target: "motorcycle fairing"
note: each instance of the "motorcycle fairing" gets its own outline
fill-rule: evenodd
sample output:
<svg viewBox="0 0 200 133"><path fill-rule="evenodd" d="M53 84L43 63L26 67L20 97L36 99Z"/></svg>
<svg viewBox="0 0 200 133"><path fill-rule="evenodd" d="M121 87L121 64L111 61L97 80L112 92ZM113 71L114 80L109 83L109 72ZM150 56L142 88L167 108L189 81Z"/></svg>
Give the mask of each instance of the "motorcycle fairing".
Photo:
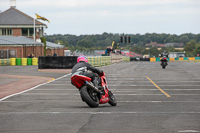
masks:
<svg viewBox="0 0 200 133"><path fill-rule="evenodd" d="M101 84L104 89L105 95L101 95L100 104L107 103L109 101L108 88L105 76L105 75L104 73L101 77Z"/></svg>
<svg viewBox="0 0 200 133"><path fill-rule="evenodd" d="M90 82L91 80L91 78L89 77L87 77L83 75L73 75L71 78L71 80L74 86L76 86L78 89L82 87L82 85L86 84L85 83L85 81L86 81Z"/></svg>

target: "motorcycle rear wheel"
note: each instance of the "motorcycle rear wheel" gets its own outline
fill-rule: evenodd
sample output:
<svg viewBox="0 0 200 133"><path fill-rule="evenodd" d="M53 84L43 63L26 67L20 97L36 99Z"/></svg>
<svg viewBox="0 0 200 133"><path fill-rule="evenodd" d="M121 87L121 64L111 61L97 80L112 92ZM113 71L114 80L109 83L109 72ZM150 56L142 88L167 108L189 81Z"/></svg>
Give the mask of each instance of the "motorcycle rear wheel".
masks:
<svg viewBox="0 0 200 133"><path fill-rule="evenodd" d="M95 91L91 89L90 90L87 86L83 86L80 90L80 94L83 101L85 101L88 106L94 108L99 106L99 99Z"/></svg>
<svg viewBox="0 0 200 133"><path fill-rule="evenodd" d="M164 63L163 61L162 68L165 69L166 65L167 65L165 61Z"/></svg>
<svg viewBox="0 0 200 133"><path fill-rule="evenodd" d="M108 92L109 96L109 102L108 103L112 106L116 106L117 104L116 98L115 97L111 91Z"/></svg>
<svg viewBox="0 0 200 133"><path fill-rule="evenodd" d="M163 64L162 68L165 69L165 66Z"/></svg>

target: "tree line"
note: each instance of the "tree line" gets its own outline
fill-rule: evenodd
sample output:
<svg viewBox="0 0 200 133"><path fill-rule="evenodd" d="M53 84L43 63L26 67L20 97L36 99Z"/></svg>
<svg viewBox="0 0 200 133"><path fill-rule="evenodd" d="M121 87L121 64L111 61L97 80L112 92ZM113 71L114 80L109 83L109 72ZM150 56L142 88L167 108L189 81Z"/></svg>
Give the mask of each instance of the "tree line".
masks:
<svg viewBox="0 0 200 133"><path fill-rule="evenodd" d="M141 34L120 34L106 33L106 32L102 34L86 35L78 35L80 36L67 34L61 35L62 34L47 35L45 36L47 40L51 42L58 43L65 46L68 49L72 51L79 50L88 50L86 51L95 50L105 50L107 46L111 46L112 42L115 41L117 45L118 42L120 47L120 48L124 50L128 50L141 54L149 54L152 56L156 56L160 53L165 50L169 52L178 52L181 50L177 50L173 47L165 47L160 50L159 51L156 47L152 47L148 49L145 48L145 44L152 42L156 42L161 44L172 43L183 43L185 50L189 57L190 56L194 55L193 56L199 52L200 34L197 34L187 33L179 35L172 34L168 34L162 33L164 34L151 33L147 33L143 35ZM121 43L120 41L120 37L130 37L131 40L130 43Z"/></svg>

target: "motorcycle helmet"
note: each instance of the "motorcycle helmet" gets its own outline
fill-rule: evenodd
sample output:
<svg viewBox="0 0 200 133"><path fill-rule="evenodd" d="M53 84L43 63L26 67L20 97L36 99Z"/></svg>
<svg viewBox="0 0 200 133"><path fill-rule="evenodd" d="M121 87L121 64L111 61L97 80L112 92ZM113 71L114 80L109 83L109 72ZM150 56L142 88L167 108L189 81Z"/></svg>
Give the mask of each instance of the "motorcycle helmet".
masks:
<svg viewBox="0 0 200 133"><path fill-rule="evenodd" d="M88 64L88 60L84 55L80 55L79 57L78 55L77 62L78 63L81 61L87 62Z"/></svg>

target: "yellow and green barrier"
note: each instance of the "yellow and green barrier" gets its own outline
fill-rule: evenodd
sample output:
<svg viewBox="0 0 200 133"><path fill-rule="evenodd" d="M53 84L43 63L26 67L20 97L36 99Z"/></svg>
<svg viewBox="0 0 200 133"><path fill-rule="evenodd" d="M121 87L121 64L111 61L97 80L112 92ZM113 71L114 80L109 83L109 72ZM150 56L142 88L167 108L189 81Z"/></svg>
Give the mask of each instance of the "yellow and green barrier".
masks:
<svg viewBox="0 0 200 133"><path fill-rule="evenodd" d="M6 66L10 64L10 59L0 59L0 66Z"/></svg>
<svg viewBox="0 0 200 133"><path fill-rule="evenodd" d="M32 65L32 58L27 58L27 65Z"/></svg>
<svg viewBox="0 0 200 133"><path fill-rule="evenodd" d="M23 66L26 66L27 64L27 58L21 58L21 62Z"/></svg>
<svg viewBox="0 0 200 133"><path fill-rule="evenodd" d="M124 56L122 59L123 62L127 62L130 61L130 57L128 57Z"/></svg>
<svg viewBox="0 0 200 133"><path fill-rule="evenodd" d="M6 66L10 65L13 66L17 66L15 65L19 66L24 65L22 66L31 65L38 65L38 58L12 58L8 59L0 59L0 66Z"/></svg>
<svg viewBox="0 0 200 133"><path fill-rule="evenodd" d="M156 60L156 58L150 58L150 62L155 62Z"/></svg>
<svg viewBox="0 0 200 133"><path fill-rule="evenodd" d="M10 58L10 64L11 66L15 66L16 64L16 58Z"/></svg>
<svg viewBox="0 0 200 133"><path fill-rule="evenodd" d="M96 57L87 57L88 59L88 61L91 65L96 67L106 65L110 65L111 63L111 57L109 56L98 56Z"/></svg>
<svg viewBox="0 0 200 133"><path fill-rule="evenodd" d="M16 58L16 65L22 65L21 58Z"/></svg>
<svg viewBox="0 0 200 133"><path fill-rule="evenodd" d="M200 60L200 57L178 57L174 58L168 58L168 61L188 61L186 60L191 61ZM156 57L158 58L150 58L150 62L160 61L160 57Z"/></svg>

